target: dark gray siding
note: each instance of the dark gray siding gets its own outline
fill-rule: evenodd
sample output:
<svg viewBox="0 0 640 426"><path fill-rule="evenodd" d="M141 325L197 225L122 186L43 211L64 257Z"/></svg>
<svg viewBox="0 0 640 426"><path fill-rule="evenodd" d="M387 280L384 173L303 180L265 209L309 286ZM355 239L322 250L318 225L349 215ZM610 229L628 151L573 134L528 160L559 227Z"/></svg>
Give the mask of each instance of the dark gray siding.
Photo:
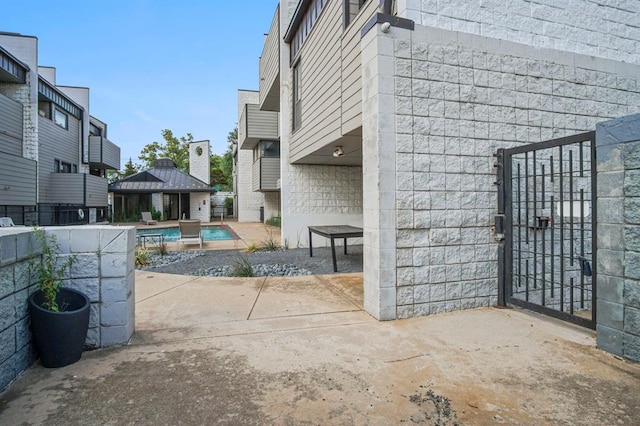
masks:
<svg viewBox="0 0 640 426"><path fill-rule="evenodd" d="M278 190L277 186L277 182L280 177L280 158L272 158L264 157L253 163L252 178L252 187L253 191L273 191Z"/></svg>
<svg viewBox="0 0 640 426"><path fill-rule="evenodd" d="M99 136L89 136L89 162L101 168L116 169L116 170L120 168L120 148L106 138Z"/></svg>
<svg viewBox="0 0 640 426"><path fill-rule="evenodd" d="M49 177L51 193L48 199L48 203L59 203L85 205L88 207L99 207L108 205L107 196L107 191L108 183L106 179L82 173L50 173Z"/></svg>
<svg viewBox="0 0 640 426"><path fill-rule="evenodd" d="M1 153L0 156L0 205L7 206L32 206L36 205L36 167L37 165L35 161L16 156Z"/></svg>
<svg viewBox="0 0 640 426"><path fill-rule="evenodd" d="M108 181L106 179L91 175L86 175L86 207L100 207L107 206L108 202Z"/></svg>
<svg viewBox="0 0 640 426"><path fill-rule="evenodd" d="M260 81L260 85L259 89L260 95L260 109L274 111L279 111L279 87L280 89L279 80L280 53L279 49L280 45L279 20L279 8L278 6L268 34L266 38L259 65Z"/></svg>
<svg viewBox="0 0 640 426"><path fill-rule="evenodd" d="M0 152L22 157L23 129L23 109L22 104L0 94Z"/></svg>
<svg viewBox="0 0 640 426"><path fill-rule="evenodd" d="M68 130L63 129L55 124L50 120L39 116L38 124L39 128L39 164L40 180L39 184L40 202L44 203L61 202L59 201L52 201L57 195L51 185L50 175L54 170L54 160L58 159L62 161L80 166L79 161L80 140L79 121L74 117L69 115L68 124ZM75 194L69 194L70 188L62 188L69 197L75 197Z"/></svg>

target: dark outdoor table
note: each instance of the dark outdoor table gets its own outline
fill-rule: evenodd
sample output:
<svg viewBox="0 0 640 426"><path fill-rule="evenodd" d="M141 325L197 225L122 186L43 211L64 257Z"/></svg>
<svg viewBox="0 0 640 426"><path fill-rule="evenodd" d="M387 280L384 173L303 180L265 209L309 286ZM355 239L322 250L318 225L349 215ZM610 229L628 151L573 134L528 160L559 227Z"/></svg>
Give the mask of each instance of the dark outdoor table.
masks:
<svg viewBox="0 0 640 426"><path fill-rule="evenodd" d="M309 234L309 241L310 257L313 257L312 237L312 233L315 233L331 240L331 244L333 267L334 272L337 272L337 266L334 240L337 238L344 238L344 254L347 254L347 238L363 237L363 232L362 228L346 225L332 225L330 226L308 226Z"/></svg>
<svg viewBox="0 0 640 426"><path fill-rule="evenodd" d="M164 235L162 234L140 234L142 235L137 235L137 243L139 246L141 242L144 248L146 248L146 243L149 239L153 244L155 239L156 241L157 239L157 243L160 248L164 242Z"/></svg>

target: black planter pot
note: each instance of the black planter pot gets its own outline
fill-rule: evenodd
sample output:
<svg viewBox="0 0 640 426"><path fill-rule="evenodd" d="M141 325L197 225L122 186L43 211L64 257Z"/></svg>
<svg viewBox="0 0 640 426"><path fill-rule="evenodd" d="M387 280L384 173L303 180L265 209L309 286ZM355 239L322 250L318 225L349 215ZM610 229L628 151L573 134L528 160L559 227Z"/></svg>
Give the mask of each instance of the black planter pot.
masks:
<svg viewBox="0 0 640 426"><path fill-rule="evenodd" d="M88 329L90 310L90 302L87 296L80 292L69 288L61 288L56 299L59 307L65 311L59 312L53 312L43 308L44 294L39 290L33 293L29 298L29 304L31 319L31 326L35 347L43 366L49 368L61 367L74 363L80 359L83 351Z"/></svg>

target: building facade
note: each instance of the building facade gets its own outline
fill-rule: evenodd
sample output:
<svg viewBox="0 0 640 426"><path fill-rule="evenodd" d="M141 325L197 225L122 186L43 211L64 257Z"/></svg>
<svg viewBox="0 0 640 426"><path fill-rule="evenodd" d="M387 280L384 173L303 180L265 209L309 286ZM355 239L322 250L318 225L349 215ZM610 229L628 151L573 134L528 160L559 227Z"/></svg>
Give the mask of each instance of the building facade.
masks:
<svg viewBox="0 0 640 426"><path fill-rule="evenodd" d="M306 226L340 224L363 227L365 310L382 321L498 304L498 253L500 236L494 229L497 206L495 154L500 150L595 130L597 123L640 112L640 30L637 25L640 10L635 2L611 5L581 0L560 5L552 1L484 2L305 0L280 2L260 60L259 109L279 111L282 238L291 245L308 245ZM280 64L275 72L272 67L273 60Z"/></svg>
<svg viewBox="0 0 640 426"><path fill-rule="evenodd" d="M16 224L35 225L58 225L92 223L107 220L108 210L106 170L120 168L120 148L107 138L107 124L89 114L89 88L57 85L55 68L40 66L38 62L38 38L11 33L0 33L0 126L0 185L2 192L0 199L0 216L10 216Z"/></svg>

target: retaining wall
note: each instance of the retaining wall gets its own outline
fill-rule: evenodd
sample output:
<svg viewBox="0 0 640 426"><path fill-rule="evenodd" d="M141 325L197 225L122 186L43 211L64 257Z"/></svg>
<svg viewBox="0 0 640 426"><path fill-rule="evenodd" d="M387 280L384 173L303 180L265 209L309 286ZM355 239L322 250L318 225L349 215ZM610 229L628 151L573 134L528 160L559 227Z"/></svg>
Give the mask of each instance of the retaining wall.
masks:
<svg viewBox="0 0 640 426"><path fill-rule="evenodd" d="M76 255L76 262L68 273L63 285L81 291L87 295L91 302L91 314L86 348L102 348L127 343L134 331L135 318L134 263L135 227L89 226L43 228L46 235L55 235L61 250L61 258ZM31 342L27 299L36 289L35 277L29 273L29 264L43 252L34 239L34 230L29 228L0 229L0 391L37 360Z"/></svg>

